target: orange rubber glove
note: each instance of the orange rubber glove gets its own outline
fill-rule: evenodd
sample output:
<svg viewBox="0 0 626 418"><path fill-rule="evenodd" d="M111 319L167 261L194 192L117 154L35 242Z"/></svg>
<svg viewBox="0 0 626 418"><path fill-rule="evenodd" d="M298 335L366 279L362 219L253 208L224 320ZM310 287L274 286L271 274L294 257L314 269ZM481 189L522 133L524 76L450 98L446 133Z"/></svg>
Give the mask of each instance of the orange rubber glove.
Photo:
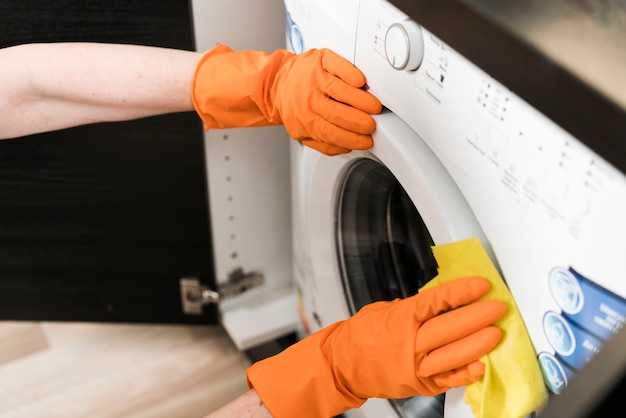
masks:
<svg viewBox="0 0 626 418"><path fill-rule="evenodd" d="M500 341L501 331L492 324L504 315L506 308L504 303L495 300L476 301L489 290L489 283L485 278L472 277L454 280L405 299L369 304L349 319L335 323L311 335L276 355L253 364L247 372L249 386L254 387L268 410L275 418L302 417L328 418L362 405L367 398L402 398L419 395L431 396L479 380L484 372L484 366L478 359L493 349Z"/></svg>
<svg viewBox="0 0 626 418"><path fill-rule="evenodd" d="M371 134L375 129L375 122L371 115L381 112L382 106L378 99L364 90L365 77L354 65L329 49L313 50L297 55L285 50L278 50L271 54L260 51L244 51L236 52L224 45L218 46L204 54L197 66L192 84L191 96L195 109L204 122L206 129L274 125L283 124L291 137L314 149L329 155L346 153L353 149L369 149L373 144Z"/></svg>

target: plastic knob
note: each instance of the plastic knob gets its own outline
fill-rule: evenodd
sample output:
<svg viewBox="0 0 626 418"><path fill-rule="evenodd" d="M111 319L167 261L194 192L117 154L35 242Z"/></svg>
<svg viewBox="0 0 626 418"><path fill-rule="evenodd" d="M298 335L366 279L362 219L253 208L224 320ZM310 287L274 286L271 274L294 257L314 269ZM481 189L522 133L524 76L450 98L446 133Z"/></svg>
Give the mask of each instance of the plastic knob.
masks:
<svg viewBox="0 0 626 418"><path fill-rule="evenodd" d="M412 71L417 70L421 64L424 54L424 42L421 27L416 23L410 20L399 22L391 24L386 32L385 41L385 52L387 60L394 69Z"/></svg>

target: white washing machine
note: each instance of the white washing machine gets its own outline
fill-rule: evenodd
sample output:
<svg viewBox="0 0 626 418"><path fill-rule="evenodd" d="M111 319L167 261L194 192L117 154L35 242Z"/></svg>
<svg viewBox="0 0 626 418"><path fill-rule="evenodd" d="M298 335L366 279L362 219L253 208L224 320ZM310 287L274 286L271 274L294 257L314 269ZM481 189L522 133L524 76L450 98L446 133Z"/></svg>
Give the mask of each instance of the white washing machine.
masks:
<svg viewBox="0 0 626 418"><path fill-rule="evenodd" d="M436 274L430 246L478 236L502 273L516 301L536 350L548 389L558 395L577 372L623 325L626 312L626 284L622 272L623 243L626 236L626 176L555 124L386 1L378 0L286 0L288 44L295 52L327 46L356 64L366 75L370 89L387 108L378 118L373 149L329 158L296 143L291 149L295 278L304 335L349 316L365 304L377 300L408 296ZM420 397L393 401L373 399L345 415L363 417L472 416L459 389L435 398Z"/></svg>

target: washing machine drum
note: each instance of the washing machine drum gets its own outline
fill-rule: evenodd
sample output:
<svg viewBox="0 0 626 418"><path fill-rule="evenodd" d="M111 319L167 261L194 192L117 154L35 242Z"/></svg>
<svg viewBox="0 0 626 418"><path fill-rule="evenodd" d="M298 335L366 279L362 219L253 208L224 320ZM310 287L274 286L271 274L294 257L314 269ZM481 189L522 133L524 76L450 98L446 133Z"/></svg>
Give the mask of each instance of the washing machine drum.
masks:
<svg viewBox="0 0 626 418"><path fill-rule="evenodd" d="M325 157L303 148L298 148L298 165L305 182L301 190L307 211L304 215L311 267L305 289L307 295L323 294L323 303L310 298L310 310L321 309L323 320L317 325L324 326L353 314L365 305L377 301L409 297L437 274L437 265L430 247L473 237L484 238L480 226L458 187L438 157L417 133L390 111L376 116L377 127L374 136L374 147L367 151L355 151L338 157ZM443 397L419 397L389 401L399 417L443 417ZM380 406L385 412L377 416L388 416L389 406L373 399L372 411Z"/></svg>
<svg viewBox="0 0 626 418"><path fill-rule="evenodd" d="M431 250L433 240L423 220L409 197L393 174L384 166L375 160L364 158L356 161L349 167L339 198L336 238L345 292L352 314L365 305L375 301L403 298L416 294L420 287L437 275L437 265ZM443 417L444 395L436 397L419 397L389 401L401 417Z"/></svg>
<svg viewBox="0 0 626 418"><path fill-rule="evenodd" d="M402 298L416 294L419 288L437 275L437 266L431 250L433 241L421 217L403 188L388 169L374 160L364 158L355 162L348 171L340 196L338 210L337 242L344 284L353 314L365 305L374 301Z"/></svg>

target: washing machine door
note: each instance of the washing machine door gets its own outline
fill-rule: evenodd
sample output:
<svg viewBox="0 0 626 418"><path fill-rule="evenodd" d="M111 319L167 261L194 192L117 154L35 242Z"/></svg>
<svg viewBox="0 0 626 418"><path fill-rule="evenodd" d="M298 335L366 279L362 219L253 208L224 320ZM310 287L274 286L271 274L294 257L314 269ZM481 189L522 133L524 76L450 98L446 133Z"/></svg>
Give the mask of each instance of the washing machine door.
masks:
<svg viewBox="0 0 626 418"><path fill-rule="evenodd" d="M455 183L432 151L411 128L393 113L385 112L377 117L377 129L374 136L375 146L368 152L352 152L348 155L329 157L309 153L303 164L311 168L307 210L307 225L316 295L316 319L320 327L350 316L363 306L371 302L409 296L417 293L419 288L436 275L437 267L430 246L476 237L489 249L483 233L470 208ZM444 396L431 398L423 397L389 401L371 399L359 410L352 413L356 416L414 417L444 417ZM459 396L448 397L459 403ZM450 400L445 400L447 412Z"/></svg>

